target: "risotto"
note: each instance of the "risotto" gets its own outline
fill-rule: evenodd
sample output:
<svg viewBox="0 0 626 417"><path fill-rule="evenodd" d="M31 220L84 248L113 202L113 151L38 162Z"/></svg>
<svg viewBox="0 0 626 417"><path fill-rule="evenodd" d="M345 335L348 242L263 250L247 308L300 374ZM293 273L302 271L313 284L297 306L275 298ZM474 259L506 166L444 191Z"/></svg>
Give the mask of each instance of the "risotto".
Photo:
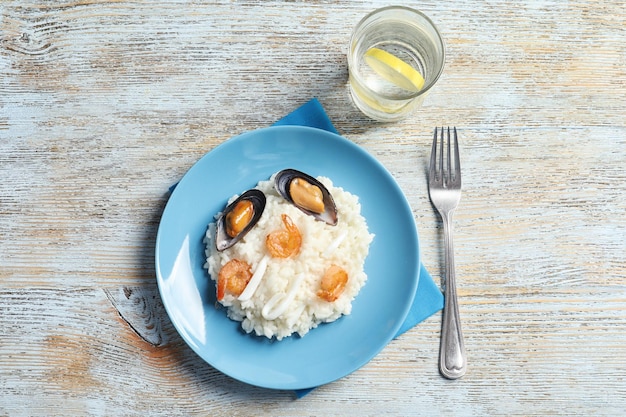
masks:
<svg viewBox="0 0 626 417"><path fill-rule="evenodd" d="M368 232L366 221L360 212L361 208L358 197L338 187L334 187L330 179L323 177L317 178L329 191L335 202L338 221L334 226L305 213L278 193L274 187L274 176L268 181L260 181L255 188L263 192L266 199L265 208L254 227L233 246L218 252L216 246L216 222L209 224L205 239L207 260L205 266L218 291L218 302L225 307L229 318L241 322L241 327L245 332L280 340L295 333L301 337L321 323L336 321L340 316L351 314L352 302L366 282L367 277L364 271L364 263L374 236ZM287 233L298 233L296 241L299 247L285 257L275 257L269 246L272 234ZM220 285L220 272L225 268L241 268L247 278L234 293ZM235 200L235 195L229 203Z"/></svg>

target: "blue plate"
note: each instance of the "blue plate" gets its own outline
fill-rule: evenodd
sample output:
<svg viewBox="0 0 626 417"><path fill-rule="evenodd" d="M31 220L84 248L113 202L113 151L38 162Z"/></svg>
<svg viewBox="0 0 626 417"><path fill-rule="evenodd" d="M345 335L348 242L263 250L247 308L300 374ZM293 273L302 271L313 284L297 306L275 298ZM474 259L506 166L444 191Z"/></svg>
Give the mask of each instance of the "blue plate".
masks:
<svg viewBox="0 0 626 417"><path fill-rule="evenodd" d="M156 243L156 270L159 289L165 307L174 326L189 346L210 365L227 375L249 384L274 389L304 389L327 383L352 373L368 362L394 337L404 320L413 301L419 278L420 255L417 230L411 209L395 180L379 162L356 144L338 135L314 128L295 126L277 126L249 132L228 140L201 158L186 174L175 188L163 212ZM229 320L224 310L216 308L215 287L203 266L205 260L203 239L207 226L217 212L221 211L230 197L255 186L257 182L284 168L294 168L315 176L328 176L335 185L359 196L363 215L367 221L370 233L375 234L365 265L368 281L354 301L352 313L332 323L321 325L303 337L293 336L278 342L247 334L240 329L240 323Z"/></svg>

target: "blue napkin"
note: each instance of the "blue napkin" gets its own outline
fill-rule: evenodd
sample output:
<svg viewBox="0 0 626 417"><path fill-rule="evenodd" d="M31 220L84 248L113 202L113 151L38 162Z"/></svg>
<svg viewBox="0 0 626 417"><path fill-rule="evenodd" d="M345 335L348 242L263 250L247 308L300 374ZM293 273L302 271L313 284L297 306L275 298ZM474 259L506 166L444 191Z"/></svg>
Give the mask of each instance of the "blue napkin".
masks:
<svg viewBox="0 0 626 417"><path fill-rule="evenodd" d="M443 308L443 294L433 280L431 276L422 264L420 267L420 275L415 297L414 302L404 322L395 336L396 338L430 316ZM334 133L338 133L318 100L314 98L301 106L275 123L275 125L302 125L326 130ZM316 388L315 387L295 391L297 398L301 398Z"/></svg>

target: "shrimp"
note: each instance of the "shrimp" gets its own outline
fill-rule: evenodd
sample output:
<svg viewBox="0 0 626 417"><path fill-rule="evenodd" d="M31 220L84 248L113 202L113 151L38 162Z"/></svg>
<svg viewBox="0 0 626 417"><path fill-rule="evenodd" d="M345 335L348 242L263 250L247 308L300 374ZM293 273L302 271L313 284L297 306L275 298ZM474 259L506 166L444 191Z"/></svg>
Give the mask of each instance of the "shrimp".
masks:
<svg viewBox="0 0 626 417"><path fill-rule="evenodd" d="M285 228L283 229L277 230L267 235L266 240L266 246L271 256L277 258L286 258L295 255L299 252L302 242L302 237L298 228L287 214L282 214L282 221Z"/></svg>
<svg viewBox="0 0 626 417"><path fill-rule="evenodd" d="M217 300L222 300L226 292L238 296L243 292L252 276L251 268L249 264L244 261L237 259L232 259L221 268L218 274L217 295Z"/></svg>
<svg viewBox="0 0 626 417"><path fill-rule="evenodd" d="M348 280L348 274L344 269L334 264L332 264L326 271L320 283L320 288L317 293L317 296L329 302L335 301L344 291Z"/></svg>

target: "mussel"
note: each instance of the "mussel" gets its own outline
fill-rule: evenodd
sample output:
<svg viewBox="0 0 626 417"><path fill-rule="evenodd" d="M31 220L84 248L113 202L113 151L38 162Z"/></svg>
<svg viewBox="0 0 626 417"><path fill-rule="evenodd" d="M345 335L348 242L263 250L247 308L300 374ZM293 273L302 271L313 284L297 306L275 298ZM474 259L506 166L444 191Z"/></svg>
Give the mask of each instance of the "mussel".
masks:
<svg viewBox="0 0 626 417"><path fill-rule="evenodd" d="M216 247L218 251L222 251L234 245L250 231L259 220L265 208L266 202L266 198L264 193L257 189L252 189L243 193L235 200L226 207L217 221L215 241Z"/></svg>
<svg viewBox="0 0 626 417"><path fill-rule="evenodd" d="M316 179L305 173L294 169L285 169L276 174L274 180L274 185L279 194L289 202L297 207L305 213L313 216L317 219L325 222L330 225L337 225L337 209L333 197L325 186Z"/></svg>

